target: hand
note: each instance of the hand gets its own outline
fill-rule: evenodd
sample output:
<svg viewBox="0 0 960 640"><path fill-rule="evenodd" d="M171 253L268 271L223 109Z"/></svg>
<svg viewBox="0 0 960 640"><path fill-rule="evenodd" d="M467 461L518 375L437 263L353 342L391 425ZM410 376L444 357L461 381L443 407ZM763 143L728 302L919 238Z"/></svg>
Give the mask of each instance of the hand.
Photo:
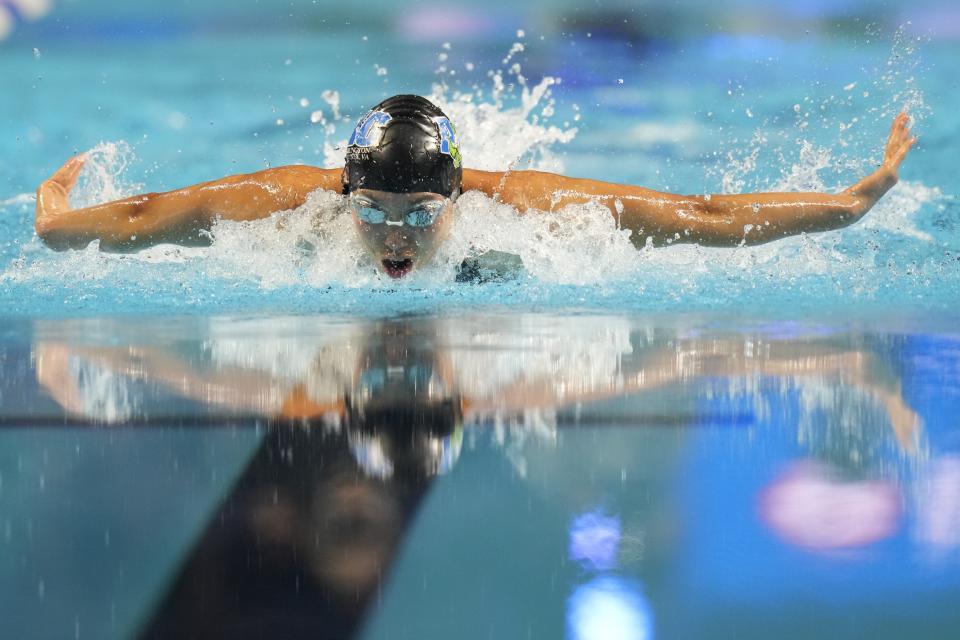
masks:
<svg viewBox="0 0 960 640"><path fill-rule="evenodd" d="M35 226L38 233L42 236L48 230L50 222L59 214L70 210L69 194L76 182L80 172L86 160L86 154L80 154L70 159L48 179L38 187L36 201L36 217Z"/></svg>
<svg viewBox="0 0 960 640"><path fill-rule="evenodd" d="M843 192L847 194L860 198L856 210L856 215L850 221L860 218L888 191L898 182L898 173L900 165L909 151L918 139L911 134L909 127L909 117L905 112L901 112L893 121L885 150L883 163L878 169Z"/></svg>
<svg viewBox="0 0 960 640"><path fill-rule="evenodd" d="M917 137L911 135L909 127L909 117L905 112L901 112L893 121L885 150L883 166L891 172L893 177L897 177L899 167L912 147L917 142Z"/></svg>
<svg viewBox="0 0 960 640"><path fill-rule="evenodd" d="M37 381L63 409L65 413L75 415L83 415L85 404L82 393L78 384L77 376L71 373L70 361L73 354L67 344L40 342L34 347L35 368Z"/></svg>
<svg viewBox="0 0 960 640"><path fill-rule="evenodd" d="M891 394L883 399L895 437L904 452L911 454L916 453L919 446L920 436L923 430L924 423L922 418L907 404L898 390L895 394Z"/></svg>

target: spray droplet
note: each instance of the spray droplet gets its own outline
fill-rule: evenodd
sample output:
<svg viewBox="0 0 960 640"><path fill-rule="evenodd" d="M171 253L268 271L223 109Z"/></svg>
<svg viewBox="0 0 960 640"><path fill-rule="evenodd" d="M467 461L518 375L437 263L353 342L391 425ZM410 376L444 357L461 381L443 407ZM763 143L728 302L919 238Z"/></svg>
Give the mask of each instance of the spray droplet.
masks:
<svg viewBox="0 0 960 640"><path fill-rule="evenodd" d="M302 97L299 102L300 106L303 108L305 108L309 106L309 101L306 97Z"/></svg>

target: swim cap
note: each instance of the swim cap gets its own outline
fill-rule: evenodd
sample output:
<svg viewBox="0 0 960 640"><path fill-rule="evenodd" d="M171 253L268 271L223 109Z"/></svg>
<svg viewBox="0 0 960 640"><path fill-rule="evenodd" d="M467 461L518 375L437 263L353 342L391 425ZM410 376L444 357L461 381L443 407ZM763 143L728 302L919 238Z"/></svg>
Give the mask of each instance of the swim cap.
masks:
<svg viewBox="0 0 960 640"><path fill-rule="evenodd" d="M450 196L459 190L462 178L461 160L456 133L452 123L441 110L427 99L414 95L398 95L383 101L361 118L349 140L343 177L343 194L362 188L398 193L429 192Z"/></svg>

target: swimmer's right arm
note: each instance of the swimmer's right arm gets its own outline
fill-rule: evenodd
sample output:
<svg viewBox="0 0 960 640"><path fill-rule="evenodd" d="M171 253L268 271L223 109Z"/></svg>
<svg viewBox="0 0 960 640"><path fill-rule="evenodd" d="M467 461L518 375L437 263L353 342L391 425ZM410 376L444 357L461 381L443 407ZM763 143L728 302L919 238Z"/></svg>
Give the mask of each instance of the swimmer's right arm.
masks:
<svg viewBox="0 0 960 640"><path fill-rule="evenodd" d="M264 218L275 212L296 208L304 203L308 194L319 188L340 191L341 169L323 169L299 165L268 169L254 173L232 176L164 193L150 193L80 209L71 209L68 196L85 162L85 154L71 159L37 189L35 229L38 235L50 247L59 250L84 247L94 240L99 240L102 248L125 251L165 242L184 244L209 244L205 233L217 219L243 221Z"/></svg>

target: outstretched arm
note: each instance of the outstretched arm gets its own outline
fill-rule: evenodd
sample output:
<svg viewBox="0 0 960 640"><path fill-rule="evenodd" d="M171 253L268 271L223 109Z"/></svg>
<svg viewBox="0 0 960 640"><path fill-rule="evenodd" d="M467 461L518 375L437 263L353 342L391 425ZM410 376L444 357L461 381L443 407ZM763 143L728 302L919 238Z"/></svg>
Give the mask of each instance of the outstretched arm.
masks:
<svg viewBox="0 0 960 640"><path fill-rule="evenodd" d="M85 161L84 154L70 160L37 189L35 231L50 246L56 249L81 248L95 240L101 240L101 247L116 250L131 250L158 243L205 244L204 230L209 229L215 219L250 220L266 217L277 211L295 208L304 202L308 194L318 188L339 189L340 169L328 170L305 166L288 166L220 179L165 193L150 193L81 209L70 209L69 196Z"/></svg>
<svg viewBox="0 0 960 640"><path fill-rule="evenodd" d="M839 194L809 193L767 193L705 196L668 194L633 186L570 178L548 173L525 171L503 173L472 171L464 171L464 190L478 189L522 210L554 211L567 205L597 201L607 206L623 228L633 231L632 240L639 248L649 239L656 245L676 243L695 243L711 246L736 246L742 244L760 244L796 234L831 230L847 226L860 219L897 182L899 166L917 139L910 135L907 115L902 113L894 120L887 143L883 163L875 172Z"/></svg>

